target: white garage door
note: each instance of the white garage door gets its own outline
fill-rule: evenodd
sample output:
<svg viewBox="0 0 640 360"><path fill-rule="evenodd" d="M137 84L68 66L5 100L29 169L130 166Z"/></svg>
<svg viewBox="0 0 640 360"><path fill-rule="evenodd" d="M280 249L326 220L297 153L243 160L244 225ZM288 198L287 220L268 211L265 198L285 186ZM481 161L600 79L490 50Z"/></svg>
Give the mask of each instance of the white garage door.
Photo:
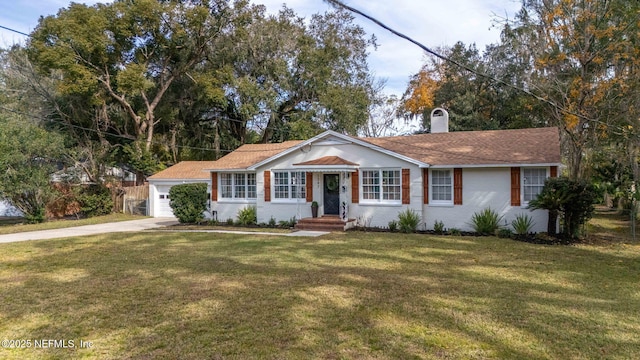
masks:
<svg viewBox="0 0 640 360"><path fill-rule="evenodd" d="M170 199L169 192L170 186L157 186L156 205L157 213L156 217L173 217L174 215L170 206Z"/></svg>

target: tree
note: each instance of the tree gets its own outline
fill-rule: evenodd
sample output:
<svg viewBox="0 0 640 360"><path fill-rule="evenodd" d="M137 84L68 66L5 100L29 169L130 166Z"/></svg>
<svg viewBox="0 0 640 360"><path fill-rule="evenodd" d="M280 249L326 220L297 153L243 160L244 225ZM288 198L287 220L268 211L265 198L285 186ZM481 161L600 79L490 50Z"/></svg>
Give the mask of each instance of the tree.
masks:
<svg viewBox="0 0 640 360"><path fill-rule="evenodd" d="M570 177L580 178L585 176L586 165L584 161L593 149L606 140L609 130L617 131L625 112L620 105L625 97L632 95L629 91L633 89L627 81L631 63L637 65L637 20L639 3L622 0L603 1L595 0L525 0L521 12L517 15L514 28L525 36L522 46L526 46L533 65L530 88L548 101L547 112L555 125L562 129L563 146Z"/></svg>
<svg viewBox="0 0 640 360"><path fill-rule="evenodd" d="M42 95L51 112L46 116L56 124L56 130L69 134L79 152L77 158L96 181L100 181L101 164L123 163L136 170L140 181L166 164L189 159L216 159L246 142L259 141L267 142L309 137L326 128L353 134L366 122L372 83L366 62L367 48L374 41L365 39L363 29L353 24L353 18L344 12L333 12L315 16L306 22L284 7L278 16L266 16L264 6L226 0L198 1L118 0L112 3L89 6L73 3L53 16L42 18L27 46L30 61L36 70L35 75L51 83L51 92Z"/></svg>
<svg viewBox="0 0 640 360"><path fill-rule="evenodd" d="M381 82L374 89L374 94L371 94L372 102L369 109L369 116L366 124L360 127L359 135L369 137L378 137L396 135L400 129L396 122L402 119L398 115L399 100L394 95L388 96L382 94L382 89L385 83Z"/></svg>
<svg viewBox="0 0 640 360"><path fill-rule="evenodd" d="M515 89L515 87L524 88L528 68L527 63L520 62L520 56L511 45L518 40L514 32L505 26L502 36L504 43L488 45L482 56L474 44L468 46L460 42L448 48L442 47L436 51L450 60L446 61L431 55L418 74L413 76L403 97L399 111L407 118L418 116L423 118L423 128L428 129L429 114L434 107L443 107L447 109L452 120L450 126L452 130L486 130L504 128L519 128L546 125L539 117L541 109L529 95ZM474 70L469 71L458 64Z"/></svg>
<svg viewBox="0 0 640 360"><path fill-rule="evenodd" d="M353 17L344 11L331 12L315 15L306 23L289 9L283 8L277 16L265 16L263 12L255 12L255 18L228 40L232 43L221 54L233 64L233 77L226 87L227 107L220 109L221 125L228 119L227 124L240 141L244 140L245 131L253 125L261 134L261 142L282 141L291 139L312 137L325 128L353 135L366 122L368 106L371 102L372 82L367 63L367 46L374 44L374 40L365 39L363 29L353 23Z"/></svg>
<svg viewBox="0 0 640 360"><path fill-rule="evenodd" d="M118 144L124 148L117 153L126 160L133 159L143 166L137 169L141 178L149 170L147 159L156 157L157 149L152 149L156 127L162 122L171 120L163 101L173 83L184 77L198 64L205 61L217 39L230 28L236 12L224 1L200 2L196 1L162 2L152 0L132 1L121 0L110 4L87 5L74 3L60 10L57 15L41 18L27 45L31 60L35 63L42 76L58 78L57 90L59 97L57 101L58 116L72 127L77 126L94 130L93 142ZM236 5L240 8L245 4L240 2Z"/></svg>
<svg viewBox="0 0 640 360"><path fill-rule="evenodd" d="M26 119L12 118L0 114L0 169L4 169L0 174L0 199L6 200L21 211L29 222L44 222L46 206L55 196L55 191L50 184L51 176L56 169L56 165L63 158L64 150L64 140L61 136L47 131Z"/></svg>
<svg viewBox="0 0 640 360"><path fill-rule="evenodd" d="M548 178L541 192L536 199L532 200L529 204L530 209L545 209L549 211L548 232L549 235L554 235L558 214L562 214L564 222L564 236L567 238L574 238L578 236L580 228L593 214L596 195L594 187L590 184L583 180L579 180L562 177L557 178Z"/></svg>

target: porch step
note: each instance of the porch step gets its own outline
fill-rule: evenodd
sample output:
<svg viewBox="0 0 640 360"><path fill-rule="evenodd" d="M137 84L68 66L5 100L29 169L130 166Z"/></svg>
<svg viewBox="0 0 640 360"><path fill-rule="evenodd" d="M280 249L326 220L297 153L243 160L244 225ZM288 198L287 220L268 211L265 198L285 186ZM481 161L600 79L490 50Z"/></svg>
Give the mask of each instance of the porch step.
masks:
<svg viewBox="0 0 640 360"><path fill-rule="evenodd" d="M321 217L315 218L304 218L299 220L295 225L295 229L300 230L323 231L343 231L351 227L355 224L355 219L350 219L346 222L342 221L339 216L326 215Z"/></svg>

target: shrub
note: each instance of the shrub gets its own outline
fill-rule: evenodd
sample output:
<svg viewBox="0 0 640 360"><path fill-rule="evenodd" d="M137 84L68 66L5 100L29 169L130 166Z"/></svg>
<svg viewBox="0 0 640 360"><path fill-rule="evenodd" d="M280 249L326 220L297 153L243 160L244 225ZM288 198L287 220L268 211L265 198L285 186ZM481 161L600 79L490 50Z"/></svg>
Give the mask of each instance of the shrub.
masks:
<svg viewBox="0 0 640 360"><path fill-rule="evenodd" d="M257 211L256 206L249 206L238 211L238 218L237 223L244 226L251 225L255 225L257 222Z"/></svg>
<svg viewBox="0 0 640 360"><path fill-rule="evenodd" d="M275 228L277 224L276 219L272 216L271 216L268 222L268 227Z"/></svg>
<svg viewBox="0 0 640 360"><path fill-rule="evenodd" d="M389 231L394 232L396 232L398 229L398 222L395 220L393 220L388 223L388 225Z"/></svg>
<svg viewBox="0 0 640 360"><path fill-rule="evenodd" d="M521 236L529 234L534 225L533 219L527 214L519 214L511 223L513 229L516 235L520 235Z"/></svg>
<svg viewBox="0 0 640 360"><path fill-rule="evenodd" d="M456 228L451 228L450 230L449 228L449 233L452 235L456 236L460 236L462 233L460 229Z"/></svg>
<svg viewBox="0 0 640 360"><path fill-rule="evenodd" d="M283 228L290 228L294 227L297 221L295 217L293 217L289 220L282 220L279 222L279 226Z"/></svg>
<svg viewBox="0 0 640 360"><path fill-rule="evenodd" d="M411 233L416 231L417 227L420 222L420 217L414 210L410 209L406 209L398 214L399 221L398 222L400 231L404 233Z"/></svg>
<svg viewBox="0 0 640 360"><path fill-rule="evenodd" d="M499 227L499 221L503 218L496 213L496 212L489 208L487 208L478 213L474 213L471 220L471 224L475 231L480 234L485 235L490 235L494 234Z"/></svg>
<svg viewBox="0 0 640 360"><path fill-rule="evenodd" d="M91 185L88 187L83 189L78 196L78 200L81 212L88 217L98 216L110 214L113 210L113 201L110 189L102 185Z"/></svg>
<svg viewBox="0 0 640 360"><path fill-rule="evenodd" d="M230 226L234 226L235 224L235 222L233 218L228 218L226 221L226 225Z"/></svg>
<svg viewBox="0 0 640 360"><path fill-rule="evenodd" d="M496 231L496 235L500 238L511 238L512 234L512 231L508 228L500 228Z"/></svg>
<svg viewBox="0 0 640 360"><path fill-rule="evenodd" d="M26 213L25 212L24 217L27 223L31 224L40 223L44 222L46 218L45 213L46 215L46 211L44 207L34 207L31 212L32 213Z"/></svg>
<svg viewBox="0 0 640 360"><path fill-rule="evenodd" d="M196 223L201 221L205 218L203 214L207 206L207 184L203 183L195 183L191 184L183 184L172 186L169 192L170 199L170 206L172 209L174 214L181 223Z"/></svg>
<svg viewBox="0 0 640 360"><path fill-rule="evenodd" d="M443 234L444 232L444 223L441 221L436 220L434 224L434 232L437 234Z"/></svg>

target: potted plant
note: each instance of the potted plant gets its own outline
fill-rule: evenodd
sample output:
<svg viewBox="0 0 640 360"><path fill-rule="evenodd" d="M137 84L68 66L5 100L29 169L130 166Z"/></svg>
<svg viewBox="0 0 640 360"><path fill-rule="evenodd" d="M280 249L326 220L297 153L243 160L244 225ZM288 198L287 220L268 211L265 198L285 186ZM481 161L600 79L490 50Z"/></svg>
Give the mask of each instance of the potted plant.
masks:
<svg viewBox="0 0 640 360"><path fill-rule="evenodd" d="M318 203L317 201L313 201L311 205L312 215L313 218L317 218L318 216Z"/></svg>

